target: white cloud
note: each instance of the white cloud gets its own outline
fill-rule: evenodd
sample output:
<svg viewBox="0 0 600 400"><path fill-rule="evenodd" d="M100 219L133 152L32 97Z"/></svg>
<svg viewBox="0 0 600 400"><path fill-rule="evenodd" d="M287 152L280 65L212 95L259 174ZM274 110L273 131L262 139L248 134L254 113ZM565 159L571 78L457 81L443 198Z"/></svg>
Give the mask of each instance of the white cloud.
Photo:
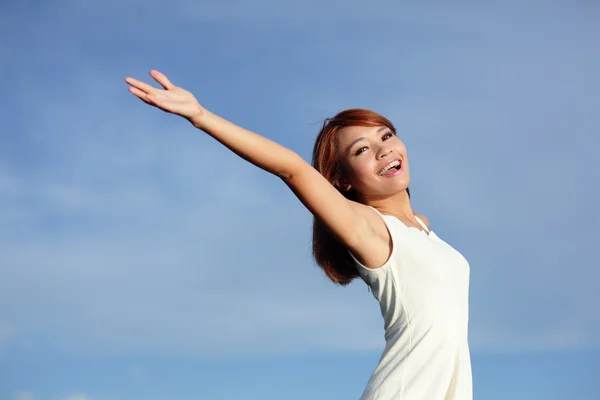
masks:
<svg viewBox="0 0 600 400"><path fill-rule="evenodd" d="M93 400L95 399L91 396L87 394L83 393L74 393L63 398L62 400Z"/></svg>
<svg viewBox="0 0 600 400"><path fill-rule="evenodd" d="M62 82L60 96L21 75L15 102L37 112L22 123L23 146L13 150L44 157L22 157L0 169L0 221L8 233L0 239L0 310L31 340L41 336L61 348L88 354L193 354L284 353L316 348L361 350L379 348L383 342L377 304L361 283L344 290L332 287L312 264L309 253L310 217L281 183L239 160L188 125L134 102L117 73L77 62ZM348 58L349 45L342 42L328 48L316 79L329 80L326 68L340 60L352 61L335 71L339 91L324 89L295 77L278 100L255 99L265 109L295 97L309 105L309 122L338 110L340 105L363 102L386 109L405 135L414 159L414 200L444 236L468 256L472 265L472 339L476 349L598 347L599 316L589 306L600 303L592 254L594 234L586 214L592 219L599 192L592 187L594 172L577 163L590 158L597 142L575 148L551 129L583 139L600 125L593 113L598 102L585 90L598 85L593 74L599 63L586 38L570 32L563 21L554 35L578 40L551 43L554 50L515 28L508 42L460 36L467 30L479 28L448 17L448 9L436 9L445 15L442 27L452 33L439 42L399 35L390 29L383 39L366 29L351 51L363 50L367 56ZM313 134L271 116L254 127L284 141L298 132L300 145L310 149ZM299 10L241 5L224 4L195 8L206 15L277 15ZM203 90L217 71L206 70L201 60L189 73L195 86ZM380 70L385 80L364 77L376 58L391 51ZM236 101L234 87L223 101L229 114L248 106ZM441 22L427 10L416 10L417 19ZM561 168L548 173L548 160L562 159ZM258 66L245 68L259 80L265 75ZM477 9L461 16L472 23L482 11ZM264 92L281 93L282 88L265 82ZM568 53L572 64L560 64L558 56ZM115 61L114 68L124 74L129 66ZM291 28L293 34L306 34L305 25ZM556 20L539 18L532 23L547 24ZM551 318L550 310L560 310L562 318ZM369 91L355 89L363 82L368 82ZM420 45L436 50L419 53ZM504 26L507 19L497 18L494 23ZM68 47L58 54L71 56ZM0 328L0 345L6 340Z"/></svg>
<svg viewBox="0 0 600 400"><path fill-rule="evenodd" d="M13 396L14 400L35 400L35 396L33 392L29 391L21 390L23 391L16 391Z"/></svg>

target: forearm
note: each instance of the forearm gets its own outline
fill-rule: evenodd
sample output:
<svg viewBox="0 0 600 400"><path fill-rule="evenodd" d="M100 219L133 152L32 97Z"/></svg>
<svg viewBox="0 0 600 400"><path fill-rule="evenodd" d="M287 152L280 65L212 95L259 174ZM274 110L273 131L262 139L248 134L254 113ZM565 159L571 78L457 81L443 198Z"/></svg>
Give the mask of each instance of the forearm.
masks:
<svg viewBox="0 0 600 400"><path fill-rule="evenodd" d="M294 170L302 160L298 154L287 148L258 134L237 125L221 117L206 110L203 110L202 115L190 119L190 122L196 127L202 130L224 145L239 156L266 171L278 176L283 179L288 179L292 175Z"/></svg>

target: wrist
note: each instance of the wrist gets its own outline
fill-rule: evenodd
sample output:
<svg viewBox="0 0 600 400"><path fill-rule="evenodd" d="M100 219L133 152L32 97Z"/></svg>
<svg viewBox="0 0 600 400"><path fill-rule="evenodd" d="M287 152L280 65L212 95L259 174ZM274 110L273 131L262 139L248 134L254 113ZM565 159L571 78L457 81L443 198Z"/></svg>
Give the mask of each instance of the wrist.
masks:
<svg viewBox="0 0 600 400"><path fill-rule="evenodd" d="M210 112L199 105L198 106L198 110L191 115L186 118L193 126L199 129L203 129L206 125L207 120L210 116Z"/></svg>

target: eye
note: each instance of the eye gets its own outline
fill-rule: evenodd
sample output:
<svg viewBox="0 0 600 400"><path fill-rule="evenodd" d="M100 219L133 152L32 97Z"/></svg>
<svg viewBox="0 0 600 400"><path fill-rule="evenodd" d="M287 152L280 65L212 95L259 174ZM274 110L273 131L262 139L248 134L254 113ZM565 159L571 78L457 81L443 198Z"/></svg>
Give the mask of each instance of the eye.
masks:
<svg viewBox="0 0 600 400"><path fill-rule="evenodd" d="M382 138L382 140L386 140L392 137L393 136L395 135L391 132L389 132L385 134Z"/></svg>
<svg viewBox="0 0 600 400"><path fill-rule="evenodd" d="M361 154L362 152L366 151L367 147L365 146L364 146L360 148L356 151L355 156L357 156Z"/></svg>

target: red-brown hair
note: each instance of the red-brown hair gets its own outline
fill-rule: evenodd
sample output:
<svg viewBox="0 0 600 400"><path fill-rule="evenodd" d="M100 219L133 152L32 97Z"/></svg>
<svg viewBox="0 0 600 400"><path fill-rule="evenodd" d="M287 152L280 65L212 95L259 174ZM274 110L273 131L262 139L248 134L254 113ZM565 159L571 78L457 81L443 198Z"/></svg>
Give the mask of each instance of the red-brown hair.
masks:
<svg viewBox="0 0 600 400"><path fill-rule="evenodd" d="M386 118L375 112L363 109L347 109L332 117L325 120L316 140L313 151L312 162L313 167L318 171L349 200L358 201L358 197L353 188L347 191L343 189L343 169L338 160L338 146L337 133L343 128L353 126L373 127L378 126L386 126L396 135L396 130L392 123ZM358 276L356 265L345 247L332 235L318 218L314 217L313 222L313 234L312 247L315 260L333 282L340 285L346 285Z"/></svg>

